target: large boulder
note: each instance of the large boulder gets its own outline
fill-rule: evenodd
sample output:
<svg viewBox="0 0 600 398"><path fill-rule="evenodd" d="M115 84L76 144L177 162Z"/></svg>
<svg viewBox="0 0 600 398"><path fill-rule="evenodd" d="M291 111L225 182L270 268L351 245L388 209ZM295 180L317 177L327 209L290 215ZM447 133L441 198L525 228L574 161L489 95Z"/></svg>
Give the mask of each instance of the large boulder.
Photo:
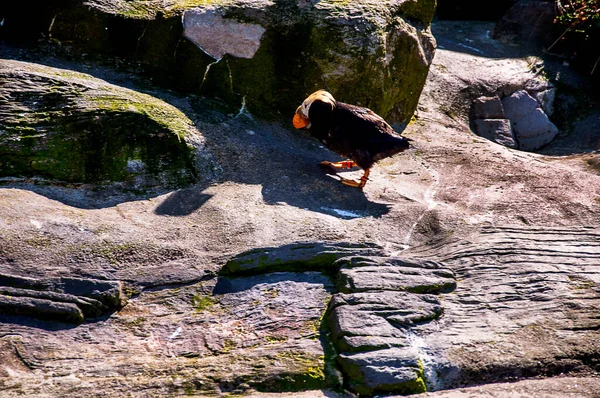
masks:
<svg viewBox="0 0 600 398"><path fill-rule="evenodd" d="M501 18L504 14L517 0L497 0L493 2L483 2L479 0L438 0L438 4L436 12L437 17L442 20L465 20L488 21L496 21Z"/></svg>
<svg viewBox="0 0 600 398"><path fill-rule="evenodd" d="M533 43L539 43L547 47L551 45L565 30L554 24L554 20L556 16L555 1L539 0L518 0L497 23L492 32L492 37L506 42L532 44Z"/></svg>
<svg viewBox="0 0 600 398"><path fill-rule="evenodd" d="M145 189L153 187L176 187L195 182L210 175L213 166L204 148L204 140L191 121L178 109L154 97L110 84L86 74L19 61L0 60L0 177L39 177L71 183L92 183L117 182L127 189Z"/></svg>
<svg viewBox="0 0 600 398"><path fill-rule="evenodd" d="M376 2L364 0L350 2L295 0L267 1L224 0L208 2L119 1L91 0L84 2L52 3L44 7L45 16L29 20L30 10L25 12L26 5L13 5L13 10L4 11L5 24L0 31L8 39L23 38L23 26L28 25L28 37L35 31L72 53L80 54L109 53L137 62L158 81L175 88L222 98L237 106L245 105L250 111L273 115L289 115L308 94L317 89L324 88L343 101L367 106L392 121L408 122L416 107L435 49L435 41L429 29L435 8L435 0L387 1Z"/></svg>

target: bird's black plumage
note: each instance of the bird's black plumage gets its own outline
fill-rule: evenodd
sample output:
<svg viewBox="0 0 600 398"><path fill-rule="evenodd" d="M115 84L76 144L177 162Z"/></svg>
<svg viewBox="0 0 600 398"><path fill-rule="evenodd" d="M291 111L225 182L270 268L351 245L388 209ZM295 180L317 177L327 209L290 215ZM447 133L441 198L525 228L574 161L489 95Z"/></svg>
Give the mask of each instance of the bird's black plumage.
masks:
<svg viewBox="0 0 600 398"><path fill-rule="evenodd" d="M340 176L340 180L343 184L362 189L368 180L370 169L375 162L408 149L410 140L397 134L387 122L369 109L336 101L331 94L323 90L319 90L310 95L297 109L292 121L295 128L309 128L310 133L332 151L352 160L332 163L324 161L319 164L329 173L337 174L336 170L358 166L365 171L359 181L348 180Z"/></svg>
<svg viewBox="0 0 600 398"><path fill-rule="evenodd" d="M370 169L375 162L408 149L409 145L408 139L397 134L387 122L369 109L335 101L333 108L330 103L317 99L312 102L309 109L310 131L311 135L320 140L326 147L343 156L350 158L362 169Z"/></svg>

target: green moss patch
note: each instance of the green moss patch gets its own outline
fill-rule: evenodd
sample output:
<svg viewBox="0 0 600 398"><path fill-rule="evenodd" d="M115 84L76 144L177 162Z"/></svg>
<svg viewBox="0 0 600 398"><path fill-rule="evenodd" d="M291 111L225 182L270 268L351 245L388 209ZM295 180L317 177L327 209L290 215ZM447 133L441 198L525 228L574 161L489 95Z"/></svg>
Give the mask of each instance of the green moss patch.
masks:
<svg viewBox="0 0 600 398"><path fill-rule="evenodd" d="M120 182L137 189L154 186L177 187L192 183L200 179L195 164L199 149L186 141L201 142L201 138L190 120L179 110L154 97L112 85L84 74L13 61L4 61L0 66L0 96L10 99L3 103L4 112L0 115L0 176L31 177L35 176L74 183L105 183Z"/></svg>

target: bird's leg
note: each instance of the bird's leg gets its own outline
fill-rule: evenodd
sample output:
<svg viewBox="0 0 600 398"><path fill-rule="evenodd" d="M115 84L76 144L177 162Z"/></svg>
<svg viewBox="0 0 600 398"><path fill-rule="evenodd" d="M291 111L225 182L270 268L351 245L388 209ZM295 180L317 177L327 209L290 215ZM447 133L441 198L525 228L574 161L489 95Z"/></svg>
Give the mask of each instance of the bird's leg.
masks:
<svg viewBox="0 0 600 398"><path fill-rule="evenodd" d="M370 169L365 169L364 172L363 176L361 177L359 181L355 181L342 178L340 180L343 184L361 189L364 187L368 179L368 177L370 173Z"/></svg>
<svg viewBox="0 0 600 398"><path fill-rule="evenodd" d="M331 163L333 162L323 161L318 164L324 172L331 175L336 175L338 170L346 168L349 169L357 166L355 162L351 160L348 160L339 162Z"/></svg>
<svg viewBox="0 0 600 398"><path fill-rule="evenodd" d="M345 160L347 161L334 162L334 163L326 161L325 161L320 162L321 167L322 166L330 167L336 169L343 169L345 168L349 169L355 167L357 167L357 165L354 161L350 160Z"/></svg>

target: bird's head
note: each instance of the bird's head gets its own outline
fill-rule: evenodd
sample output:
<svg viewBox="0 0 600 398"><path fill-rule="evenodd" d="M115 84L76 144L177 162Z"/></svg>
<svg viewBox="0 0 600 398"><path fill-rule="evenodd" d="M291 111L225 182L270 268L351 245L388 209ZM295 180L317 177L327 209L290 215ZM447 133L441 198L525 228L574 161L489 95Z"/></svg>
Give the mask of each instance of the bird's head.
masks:
<svg viewBox="0 0 600 398"><path fill-rule="evenodd" d="M332 108L331 109L332 111L335 107L336 101L330 93L324 90L318 90L305 99L301 105L297 109L293 118L293 123L294 127L298 129L308 127L306 128L310 128L311 124L309 117L309 113L311 106L315 103L321 103Z"/></svg>

